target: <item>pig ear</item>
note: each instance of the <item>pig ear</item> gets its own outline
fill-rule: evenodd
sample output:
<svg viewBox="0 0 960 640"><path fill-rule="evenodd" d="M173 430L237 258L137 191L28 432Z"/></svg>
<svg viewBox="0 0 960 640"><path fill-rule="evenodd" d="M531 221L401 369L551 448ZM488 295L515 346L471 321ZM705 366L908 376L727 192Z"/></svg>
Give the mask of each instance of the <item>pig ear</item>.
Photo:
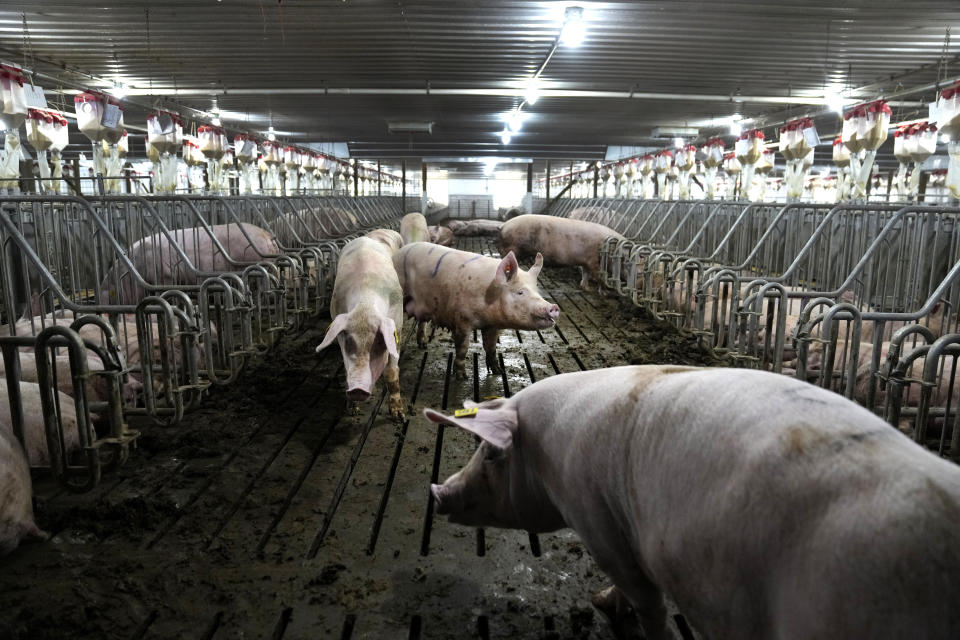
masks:
<svg viewBox="0 0 960 640"><path fill-rule="evenodd" d="M463 403L464 408L472 408L474 407L490 409L495 409L503 405L508 400L503 397L487 400L481 403L478 403L468 400Z"/></svg>
<svg viewBox="0 0 960 640"><path fill-rule="evenodd" d="M496 273L495 279L502 284L507 283L515 277L519 267L517 260L513 252L511 250L502 260L499 264Z"/></svg>
<svg viewBox="0 0 960 640"><path fill-rule="evenodd" d="M338 314L332 321L328 328L323 340L319 346L317 346L316 351L318 353L330 345L339 334L347 328L348 314Z"/></svg>
<svg viewBox="0 0 960 640"><path fill-rule="evenodd" d="M379 328L385 342L388 354L394 358L399 359L398 346L397 342L399 337L396 332L396 325L393 319L386 316L382 316Z"/></svg>
<svg viewBox="0 0 960 640"><path fill-rule="evenodd" d="M533 278L537 278L542 268L544 260L542 254L538 252L533 266L529 269L529 273Z"/></svg>
<svg viewBox="0 0 960 640"><path fill-rule="evenodd" d="M481 408L475 416L470 418L456 418L428 409L424 410L424 414L431 422L453 425L471 432L498 448L507 449L512 445L513 435L517 428L517 414L515 410L506 408L492 409L485 409Z"/></svg>

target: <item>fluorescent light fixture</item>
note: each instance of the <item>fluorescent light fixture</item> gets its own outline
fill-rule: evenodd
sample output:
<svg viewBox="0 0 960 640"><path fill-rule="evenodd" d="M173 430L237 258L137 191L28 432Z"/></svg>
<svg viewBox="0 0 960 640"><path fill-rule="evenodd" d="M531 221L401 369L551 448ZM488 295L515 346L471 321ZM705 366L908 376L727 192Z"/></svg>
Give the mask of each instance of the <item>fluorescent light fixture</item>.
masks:
<svg viewBox="0 0 960 640"><path fill-rule="evenodd" d="M572 48L578 47L583 42L585 35L585 28L582 21L583 12L583 8L578 6L570 6L565 9L565 16L564 24L561 31L560 38L561 43Z"/></svg>
<svg viewBox="0 0 960 640"><path fill-rule="evenodd" d="M841 94L837 91L833 89L828 89L824 95L825 104L832 110L838 113L842 114L845 102Z"/></svg>
<svg viewBox="0 0 960 640"><path fill-rule="evenodd" d="M674 146L677 150L678 149L682 148L684 144L684 140L682 138L678 137L674 139Z"/></svg>
<svg viewBox="0 0 960 640"><path fill-rule="evenodd" d="M509 129L505 128L500 134L502 144L506 145L510 143L511 139L511 133Z"/></svg>
<svg viewBox="0 0 960 640"><path fill-rule="evenodd" d="M540 93L539 90L539 80L536 78L531 78L527 84L525 97L525 101L531 106L535 104L539 98Z"/></svg>
<svg viewBox="0 0 960 640"><path fill-rule="evenodd" d="M522 127L525 118L523 114L519 111L515 111L507 118L507 123L510 130L515 133L520 131Z"/></svg>
<svg viewBox="0 0 960 640"><path fill-rule="evenodd" d="M408 132L413 133L425 133L432 134L432 128L433 122L415 122L406 121L402 122L388 122L388 133Z"/></svg>
<svg viewBox="0 0 960 640"><path fill-rule="evenodd" d="M655 138L665 138L670 139L678 137L693 138L699 134L699 130L695 127L673 126L660 126L652 129L651 136Z"/></svg>

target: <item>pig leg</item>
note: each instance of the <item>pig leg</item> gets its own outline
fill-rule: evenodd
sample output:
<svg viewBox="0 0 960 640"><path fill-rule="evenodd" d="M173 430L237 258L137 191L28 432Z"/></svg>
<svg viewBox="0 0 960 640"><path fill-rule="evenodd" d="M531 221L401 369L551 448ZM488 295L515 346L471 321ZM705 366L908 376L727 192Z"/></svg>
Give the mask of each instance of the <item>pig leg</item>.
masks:
<svg viewBox="0 0 960 640"><path fill-rule="evenodd" d="M483 347L486 355L486 366L491 373L500 374L501 372L497 358L497 351L496 351L499 329L487 328L482 330Z"/></svg>
<svg viewBox="0 0 960 640"><path fill-rule="evenodd" d="M455 378L466 379L465 361L470 337L470 327L456 327L452 330L455 346L454 372Z"/></svg>
<svg viewBox="0 0 960 640"><path fill-rule="evenodd" d="M584 267L580 267L581 277L580 286L582 290L586 291L590 291L590 282L591 278L588 272Z"/></svg>
<svg viewBox="0 0 960 640"><path fill-rule="evenodd" d="M417 333L416 338L418 347L423 348L426 346L425 334L425 330L426 320L417 320Z"/></svg>
<svg viewBox="0 0 960 640"><path fill-rule="evenodd" d="M389 393L388 405L391 416L396 421L402 421L404 418L404 402L400 390L398 361L391 356L387 366L384 371L384 377Z"/></svg>
<svg viewBox="0 0 960 640"><path fill-rule="evenodd" d="M591 599L593 606L606 616L616 638L629 638L636 633L640 626L640 622L635 610L621 591L613 585L593 595Z"/></svg>

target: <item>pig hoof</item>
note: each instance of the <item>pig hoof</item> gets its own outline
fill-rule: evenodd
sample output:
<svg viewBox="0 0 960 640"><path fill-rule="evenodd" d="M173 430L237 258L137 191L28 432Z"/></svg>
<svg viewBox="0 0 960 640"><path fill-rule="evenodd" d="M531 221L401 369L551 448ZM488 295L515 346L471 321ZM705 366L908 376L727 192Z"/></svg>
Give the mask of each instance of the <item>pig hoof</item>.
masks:
<svg viewBox="0 0 960 640"><path fill-rule="evenodd" d="M636 613L616 587L611 586L593 595L591 599L593 606L603 614L608 620L615 637L624 639L637 637L636 635L640 628L640 623Z"/></svg>
<svg viewBox="0 0 960 640"><path fill-rule="evenodd" d="M465 365L461 364L455 365L454 374L455 379L466 379L466 372Z"/></svg>
<svg viewBox="0 0 960 640"><path fill-rule="evenodd" d="M486 360L487 369L493 374L497 374L498 375L502 373L501 369L498 362L494 359L492 360Z"/></svg>
<svg viewBox="0 0 960 640"><path fill-rule="evenodd" d="M389 408L390 414L394 421L401 422L405 419L404 404L401 396L397 396L396 398L392 397L389 400Z"/></svg>

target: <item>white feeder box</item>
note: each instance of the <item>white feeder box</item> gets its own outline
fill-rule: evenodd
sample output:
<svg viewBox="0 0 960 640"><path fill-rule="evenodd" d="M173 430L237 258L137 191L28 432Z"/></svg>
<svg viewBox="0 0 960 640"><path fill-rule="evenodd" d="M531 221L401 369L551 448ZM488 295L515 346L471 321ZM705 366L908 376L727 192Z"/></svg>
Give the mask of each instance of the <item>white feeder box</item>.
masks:
<svg viewBox="0 0 960 640"><path fill-rule="evenodd" d="M53 143L50 150L51 180L49 186L50 191L54 193L60 193L62 189L62 158L61 153L68 144L69 140L68 124L66 119L56 114L52 114L53 119L52 128L52 134Z"/></svg>
<svg viewBox="0 0 960 640"><path fill-rule="evenodd" d="M265 141L263 144L263 158L266 163L278 163L282 161L282 155L280 149L279 144L273 141Z"/></svg>
<svg viewBox="0 0 960 640"><path fill-rule="evenodd" d="M123 106L118 100L108 97L106 109L101 123L103 130L101 139L111 145L117 145L124 134Z"/></svg>
<svg viewBox="0 0 960 640"><path fill-rule="evenodd" d="M283 163L288 168L295 168L300 166L300 152L294 147L288 146L283 148Z"/></svg>
<svg viewBox="0 0 960 640"><path fill-rule="evenodd" d="M688 145L677 150L675 154L675 167L677 170L678 199L683 200L689 199L690 193L689 185L691 173L696 165L696 147L692 145Z"/></svg>
<svg viewBox="0 0 960 640"><path fill-rule="evenodd" d="M101 123L106 105L105 99L99 94L83 92L74 97L74 108L79 130L92 141L96 142L101 140L104 128Z"/></svg>
<svg viewBox="0 0 960 640"><path fill-rule="evenodd" d="M793 201L802 197L806 182L806 171L810 167L803 162L820 142L819 136L811 118L801 118L787 123L780 131L779 149L786 162L784 177L787 199Z"/></svg>
<svg viewBox="0 0 960 640"><path fill-rule="evenodd" d="M42 111L34 109L29 109L26 119L27 141L38 151L47 151L53 144L53 125L54 119L52 114Z"/></svg>
<svg viewBox="0 0 960 640"><path fill-rule="evenodd" d="M237 134L234 138L234 149L237 160L242 163L251 163L257 159L258 151L256 141L252 139L247 134Z"/></svg>
<svg viewBox="0 0 960 640"><path fill-rule="evenodd" d="M26 95L24 84L26 80L20 69L5 65L0 65L0 99L2 99L2 109L0 109L0 129L9 130L18 129L23 123L29 111L26 100Z"/></svg>
<svg viewBox="0 0 960 640"><path fill-rule="evenodd" d="M939 98L935 104L936 124L939 130L953 139L960 138L960 80L952 86L942 91Z"/></svg>
<svg viewBox="0 0 960 640"><path fill-rule="evenodd" d="M163 111L158 111L147 114L147 141L149 145L154 147L158 154L167 153L175 154L179 151L183 143L183 121L174 114Z"/></svg>
<svg viewBox="0 0 960 640"><path fill-rule="evenodd" d="M221 159L226 149L224 144L226 137L223 133L222 129L213 125L203 125L197 128L197 137L200 152L207 158L212 159Z"/></svg>
<svg viewBox="0 0 960 640"><path fill-rule="evenodd" d="M934 123L920 122L909 126L903 132L901 137L903 138L902 149L908 155L910 160L914 163L913 170L907 183L907 196L913 200L919 193L919 188L921 169L921 165L936 151L938 128Z"/></svg>
<svg viewBox="0 0 960 640"><path fill-rule="evenodd" d="M851 150L850 171L853 181L853 197L866 198L867 183L871 176L876 151L887 138L891 111L888 105L882 99L872 102L859 105L844 115L843 141L845 145Z"/></svg>
<svg viewBox="0 0 960 640"><path fill-rule="evenodd" d="M304 151L301 156L301 164L302 168L308 172L312 172L316 167L316 156L312 153L308 151Z"/></svg>

